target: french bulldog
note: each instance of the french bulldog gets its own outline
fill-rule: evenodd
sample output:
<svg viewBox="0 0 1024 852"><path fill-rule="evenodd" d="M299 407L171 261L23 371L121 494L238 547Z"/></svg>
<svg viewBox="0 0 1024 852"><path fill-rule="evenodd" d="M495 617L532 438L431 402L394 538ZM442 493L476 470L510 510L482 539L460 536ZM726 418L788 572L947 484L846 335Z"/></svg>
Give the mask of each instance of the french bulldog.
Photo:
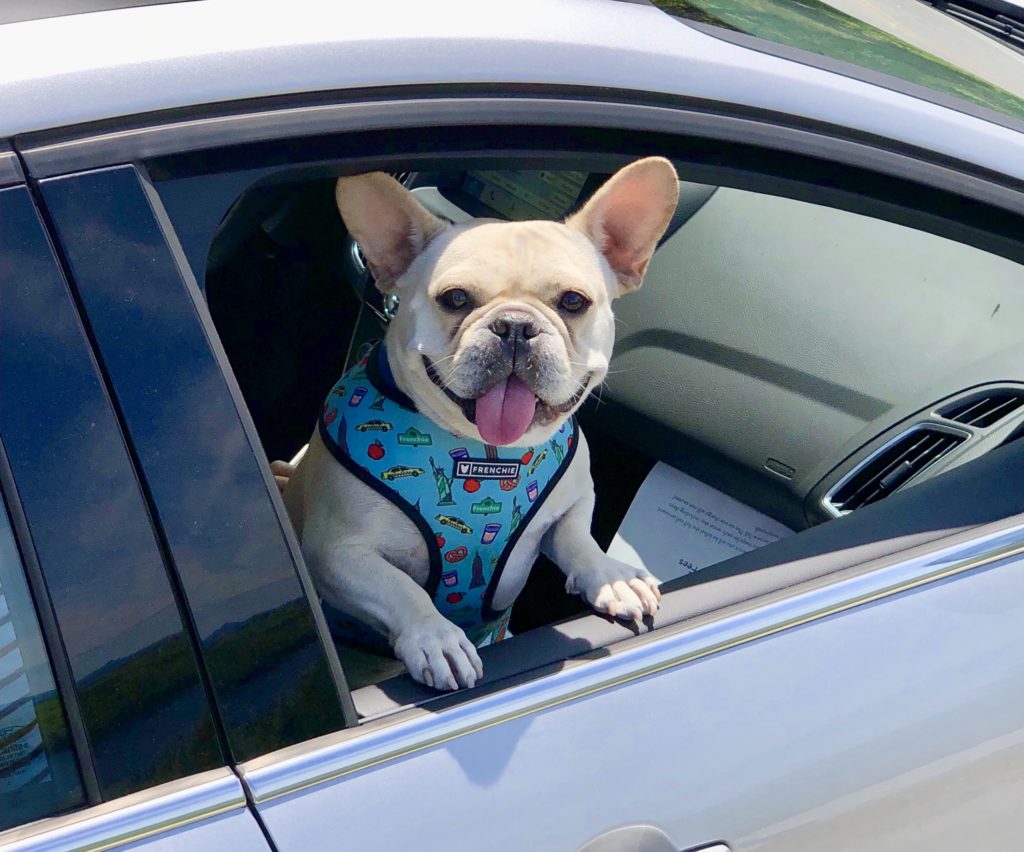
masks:
<svg viewBox="0 0 1024 852"><path fill-rule="evenodd" d="M454 226L432 215L398 182L382 172L343 177L337 182L336 201L349 233L359 244L380 291L399 296L399 308L384 337L383 372L426 423L472 447L485 445L500 458L547 445L569 423L575 411L606 375L614 341L613 300L636 289L678 203L678 178L669 160L651 156L622 168L565 222L474 219ZM430 591L432 542L424 530L452 518L424 507L425 525L398 508L387 492L350 465L340 463L321 422L296 469L276 463L286 505L320 596L333 608L380 633L415 680L441 691L474 686L483 673L480 656L464 630L442 615ZM621 563L603 552L590 533L595 497L586 441L578 431L574 451L542 503L509 543L500 575L494 574L487 601L493 613L507 610L519 594L540 551L549 556L566 575L566 592L582 595L599 613L636 622L659 609L659 581L648 571ZM391 469L392 477L426 471L426 464ZM369 456L382 455L384 446L376 439ZM431 464L448 483L447 475L431 454Z"/></svg>

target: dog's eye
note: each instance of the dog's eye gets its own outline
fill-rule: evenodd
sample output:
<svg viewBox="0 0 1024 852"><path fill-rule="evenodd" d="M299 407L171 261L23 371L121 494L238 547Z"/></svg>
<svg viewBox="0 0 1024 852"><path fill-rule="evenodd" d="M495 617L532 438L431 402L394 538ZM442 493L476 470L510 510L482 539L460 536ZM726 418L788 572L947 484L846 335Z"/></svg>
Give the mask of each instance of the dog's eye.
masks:
<svg viewBox="0 0 1024 852"><path fill-rule="evenodd" d="M460 288L453 288L441 294L438 298L438 302L445 307L454 310L460 310L466 308L470 303L470 298L466 291Z"/></svg>
<svg viewBox="0 0 1024 852"><path fill-rule="evenodd" d="M572 291L567 291L562 295L558 305L560 309L570 313L578 313L589 305L589 300L578 292Z"/></svg>

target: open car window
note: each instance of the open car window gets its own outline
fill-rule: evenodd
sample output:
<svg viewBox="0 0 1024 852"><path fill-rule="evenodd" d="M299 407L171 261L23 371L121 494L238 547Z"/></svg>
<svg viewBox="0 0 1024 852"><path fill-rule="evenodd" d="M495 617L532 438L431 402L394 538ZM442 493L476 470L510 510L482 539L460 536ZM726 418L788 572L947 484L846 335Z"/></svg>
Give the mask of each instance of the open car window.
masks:
<svg viewBox="0 0 1024 852"><path fill-rule="evenodd" d="M648 567L698 607L715 598L697 593L703 581L757 571L800 553L827 553L832 519L875 504L873 517L885 516L883 499L900 492L906 505L915 489L1014 440L1024 416L1024 382L1013 343L1024 309L1024 269L1014 261L910 227L805 201L689 179L683 163L681 203L640 291L617 302L618 345L607 385L579 413L591 450L597 496L594 536L620 559L664 559ZM269 460L290 458L303 449L334 382L385 331L392 304L383 298L335 207L335 176L251 185L236 198L213 240L203 272L205 298ZM476 216L506 219L560 218L579 206L611 173L587 168L585 160L570 167L412 170L397 162L394 173L429 210L453 222ZM567 620L588 613L588 606L566 594L558 567L541 557L512 612L513 642L489 650L495 674L519 672L525 660L550 663L565 649L579 650L582 637ZM370 717L425 695L394 680L374 686L350 668L358 710ZM597 645L631 634L610 621L581 635ZM659 476L664 495L650 497L647 510L627 515L638 493ZM863 536L861 523L847 526L859 545L879 545L889 533ZM654 626L693 616L688 604L668 608ZM929 532L938 536L956 527L938 519Z"/></svg>
<svg viewBox="0 0 1024 852"><path fill-rule="evenodd" d="M381 337L397 305L375 286L366 256L337 213L336 186L339 176L386 170L440 219L560 217L579 205L641 150L670 156L681 178L680 201L642 289L621 299L615 370L578 414L593 453L597 500L593 531L600 547L612 547L626 535L629 508L651 479L673 469L782 528L780 534L702 562L682 553L667 567L663 608L639 639L656 642L687 621L863 562L1015 514L1017 490L999 489L978 463L1016 457L1022 379L1012 346L1021 260L1016 190L987 173L964 172L940 157L843 136L826 160L833 129L801 130L765 123L762 143L734 138L734 117L707 114L700 137L685 134L691 114L680 109L680 132L608 132L542 125L423 128L409 151L408 115L389 129L279 139L247 136L235 146L174 152L174 125L160 128L165 148L141 150L138 164L46 179L43 189L125 414L198 635L236 753L247 758L439 696L398 673L377 682L337 663L348 649L332 633L268 463L293 458L310 439L321 413L368 412L357 424L373 435L377 396L358 382L324 406L339 378ZM519 594L510 628L515 637L483 649L486 689L599 654L636 636L633 628L595 615L566 589L558 567L540 559ZM455 489L446 455L389 473ZM441 505L420 535L447 553L456 516ZM125 248L119 268L109 267L109 249L76 225L87 216ZM251 713L252 677L267 685L258 694L281 717L266 727ZM151 281L136 300L111 298L137 277ZM983 488L974 501L949 500L948 486ZM137 366L142 356L159 370L160 395ZM203 411L203 418L165 419L167 394L178 411ZM543 101L566 122L571 101ZM527 466L556 447L531 447ZM273 112L258 115L262 128L276 120ZM722 523L703 532L725 539ZM256 663L270 647L274 665ZM444 595L465 594L457 582Z"/></svg>

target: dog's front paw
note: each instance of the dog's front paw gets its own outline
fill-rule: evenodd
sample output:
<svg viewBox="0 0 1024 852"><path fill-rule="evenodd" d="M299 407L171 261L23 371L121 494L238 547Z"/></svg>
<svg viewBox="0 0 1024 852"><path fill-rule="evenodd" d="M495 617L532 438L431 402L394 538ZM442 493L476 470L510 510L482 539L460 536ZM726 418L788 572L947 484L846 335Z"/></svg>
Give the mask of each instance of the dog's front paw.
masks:
<svg viewBox="0 0 1024 852"><path fill-rule="evenodd" d="M589 564L585 568L575 571L568 576L566 586L567 592L580 594L598 611L620 619L640 622L645 615L652 615L658 610L661 597L658 579L644 568L634 567L607 556L598 562Z"/></svg>
<svg viewBox="0 0 1024 852"><path fill-rule="evenodd" d="M439 616L407 626L397 636L394 643L394 653L405 665L411 676L417 681L438 690L455 690L465 687L473 687L483 674L483 666L476 649L460 628Z"/></svg>

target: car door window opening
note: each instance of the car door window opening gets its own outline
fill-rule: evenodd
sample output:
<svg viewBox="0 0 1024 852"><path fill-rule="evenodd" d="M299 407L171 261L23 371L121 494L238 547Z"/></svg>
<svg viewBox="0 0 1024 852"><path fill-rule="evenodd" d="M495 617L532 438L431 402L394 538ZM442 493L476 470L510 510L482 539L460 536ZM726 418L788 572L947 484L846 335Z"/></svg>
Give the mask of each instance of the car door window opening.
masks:
<svg viewBox="0 0 1024 852"><path fill-rule="evenodd" d="M854 213L838 209L828 191L788 186L791 198L765 194L723 166L719 183L708 181L715 169L681 162L681 204L640 290L616 305L620 324L613 365L600 402L591 399L579 415L592 450L597 502L593 531L602 548L612 545L634 498L660 461L691 475L712 490L779 521L798 533L776 544L698 570L684 570L665 587L673 600L707 582L775 563L773 553L828 552L837 492L853 488L879 518L891 504L894 516L906 520L900 505L936 490L957 471L1013 439L1022 427L1022 411L1011 401L1024 391L1024 374L1015 374L1010 324L986 339L990 317L966 309L978 293L964 282L985 280L996 313L1018 310L1023 269L1011 260L913 228L915 213L901 210L906 226L864 214L881 209L862 199ZM210 312L269 459L290 459L305 443L328 390L361 350L384 332L384 300L335 207L335 173L254 183L238 196L218 228L201 273ZM510 155L464 166L395 162L392 170L426 207L450 221L478 215L513 220L564 217L597 189L613 169L588 170L587 157L543 163ZM558 568L541 556L516 604L511 629L526 659L554 661L556 650L536 651L542 636L557 650L590 609L565 593ZM356 691L362 715L425 697L399 679ZM956 305L962 305L958 330L937 343L930 329ZM929 429L958 437L941 445L899 444L901 434L930 434ZM176 211L188 207L170 177L155 185ZM845 527L863 545L878 537L848 522ZM693 534L727 539L730 529L706 526ZM984 408L973 427L954 414ZM701 507L689 505L677 522L691 524ZM974 354L971 369L959 364L966 350ZM929 360L910 357L929 346ZM976 522L997 519L982 511ZM516 663L497 667L512 675Z"/></svg>

